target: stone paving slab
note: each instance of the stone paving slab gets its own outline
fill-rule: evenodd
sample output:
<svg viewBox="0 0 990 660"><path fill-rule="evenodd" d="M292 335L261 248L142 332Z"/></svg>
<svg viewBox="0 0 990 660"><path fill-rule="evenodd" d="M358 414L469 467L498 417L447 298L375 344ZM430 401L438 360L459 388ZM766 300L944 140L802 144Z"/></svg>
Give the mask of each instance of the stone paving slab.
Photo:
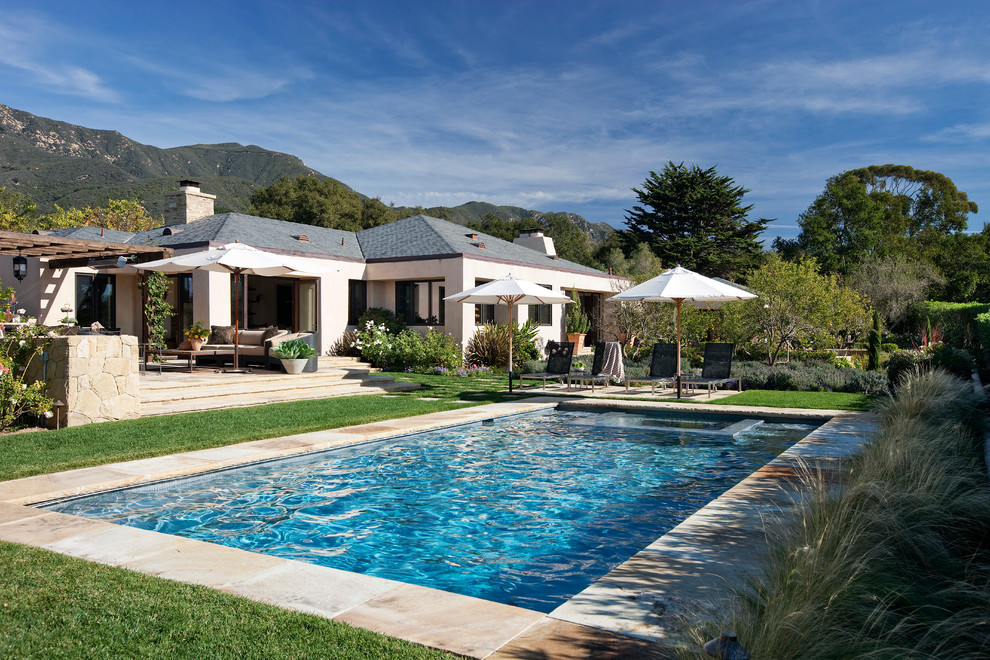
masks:
<svg viewBox="0 0 990 660"><path fill-rule="evenodd" d="M400 584L393 589L369 600L336 618L341 621L363 628L474 658L485 658L543 618L545 614L494 602L477 599L410 584Z"/></svg>

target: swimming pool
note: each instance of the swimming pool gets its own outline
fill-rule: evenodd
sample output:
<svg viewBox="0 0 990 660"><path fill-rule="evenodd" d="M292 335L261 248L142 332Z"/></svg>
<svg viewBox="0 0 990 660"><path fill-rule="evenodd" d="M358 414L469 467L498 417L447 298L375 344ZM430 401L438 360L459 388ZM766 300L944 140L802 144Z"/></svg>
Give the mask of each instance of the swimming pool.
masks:
<svg viewBox="0 0 990 660"><path fill-rule="evenodd" d="M50 504L45 508L451 591L548 612L676 525L696 510L814 429L815 425L738 418L552 410L433 431Z"/></svg>

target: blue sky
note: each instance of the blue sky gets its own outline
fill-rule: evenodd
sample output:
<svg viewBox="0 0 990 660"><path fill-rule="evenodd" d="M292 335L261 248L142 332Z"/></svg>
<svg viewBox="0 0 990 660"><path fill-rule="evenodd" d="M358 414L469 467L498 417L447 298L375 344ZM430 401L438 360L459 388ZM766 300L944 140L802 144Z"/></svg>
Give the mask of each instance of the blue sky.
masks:
<svg viewBox="0 0 990 660"><path fill-rule="evenodd" d="M764 237L795 235L797 218L822 190L828 177L864 165L894 163L944 172L981 207L990 207L990 2L897 2L704 1L517 2L513 1L207 2L0 2L0 104L91 128L114 129L137 141L161 147L237 141L297 155L310 166L386 203L431 206L478 200L548 211L570 211L620 227L636 199L631 189L668 161L714 167L750 190L751 217L777 218ZM982 229L987 209L970 219L970 229Z"/></svg>

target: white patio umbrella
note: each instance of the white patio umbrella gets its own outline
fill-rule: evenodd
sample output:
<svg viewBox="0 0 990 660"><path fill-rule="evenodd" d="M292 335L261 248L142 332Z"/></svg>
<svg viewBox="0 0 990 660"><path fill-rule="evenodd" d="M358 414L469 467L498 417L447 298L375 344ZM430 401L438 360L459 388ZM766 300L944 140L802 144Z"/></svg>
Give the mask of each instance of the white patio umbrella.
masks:
<svg viewBox="0 0 990 660"><path fill-rule="evenodd" d="M511 328L513 306L517 304L535 305L548 304L564 304L573 302L569 296L554 292L540 285L528 281L515 278L510 274L504 278L491 281L461 292L447 296L443 299L468 304L507 304ZM509 391L512 392L512 335L510 331L509 342L509 360L508 364L509 382Z"/></svg>
<svg viewBox="0 0 990 660"><path fill-rule="evenodd" d="M243 275L278 276L293 273L303 273L310 269L308 265L292 257L272 253L239 243L223 245L216 249L184 254L169 258L133 265L136 270L151 270L166 273L183 273L201 270L231 273L234 278L236 292ZM234 369L239 368L239 352L237 347L239 342L240 296L235 296L235 344Z"/></svg>
<svg viewBox="0 0 990 660"><path fill-rule="evenodd" d="M724 280L710 278L684 268L677 266L654 278L611 297L607 301L675 302L677 335L677 371L678 397L680 397L681 369L681 306L684 301L688 301L700 307L714 306L718 303L730 301L756 298L757 296Z"/></svg>

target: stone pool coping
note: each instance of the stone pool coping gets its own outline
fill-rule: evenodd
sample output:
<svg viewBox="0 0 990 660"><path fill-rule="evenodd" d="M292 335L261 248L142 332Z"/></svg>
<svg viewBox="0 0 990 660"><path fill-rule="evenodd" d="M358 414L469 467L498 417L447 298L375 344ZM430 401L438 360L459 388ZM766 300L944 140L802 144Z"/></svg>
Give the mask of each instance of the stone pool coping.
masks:
<svg viewBox="0 0 990 660"><path fill-rule="evenodd" d="M875 424L872 414L834 411L808 411L586 399L579 401L540 397L314 432L0 482L0 540L26 544L93 561L199 585L331 619L473 658L590 657L668 657L661 642L677 642L677 629L686 620L712 612L727 584L738 584L765 546L765 517L782 515L800 494L798 474L812 470L837 472L843 459L854 453ZM705 412L826 420L823 426L548 615L534 611L429 588L272 557L204 542L33 508L31 504L412 433L558 406L621 409L659 408Z"/></svg>

